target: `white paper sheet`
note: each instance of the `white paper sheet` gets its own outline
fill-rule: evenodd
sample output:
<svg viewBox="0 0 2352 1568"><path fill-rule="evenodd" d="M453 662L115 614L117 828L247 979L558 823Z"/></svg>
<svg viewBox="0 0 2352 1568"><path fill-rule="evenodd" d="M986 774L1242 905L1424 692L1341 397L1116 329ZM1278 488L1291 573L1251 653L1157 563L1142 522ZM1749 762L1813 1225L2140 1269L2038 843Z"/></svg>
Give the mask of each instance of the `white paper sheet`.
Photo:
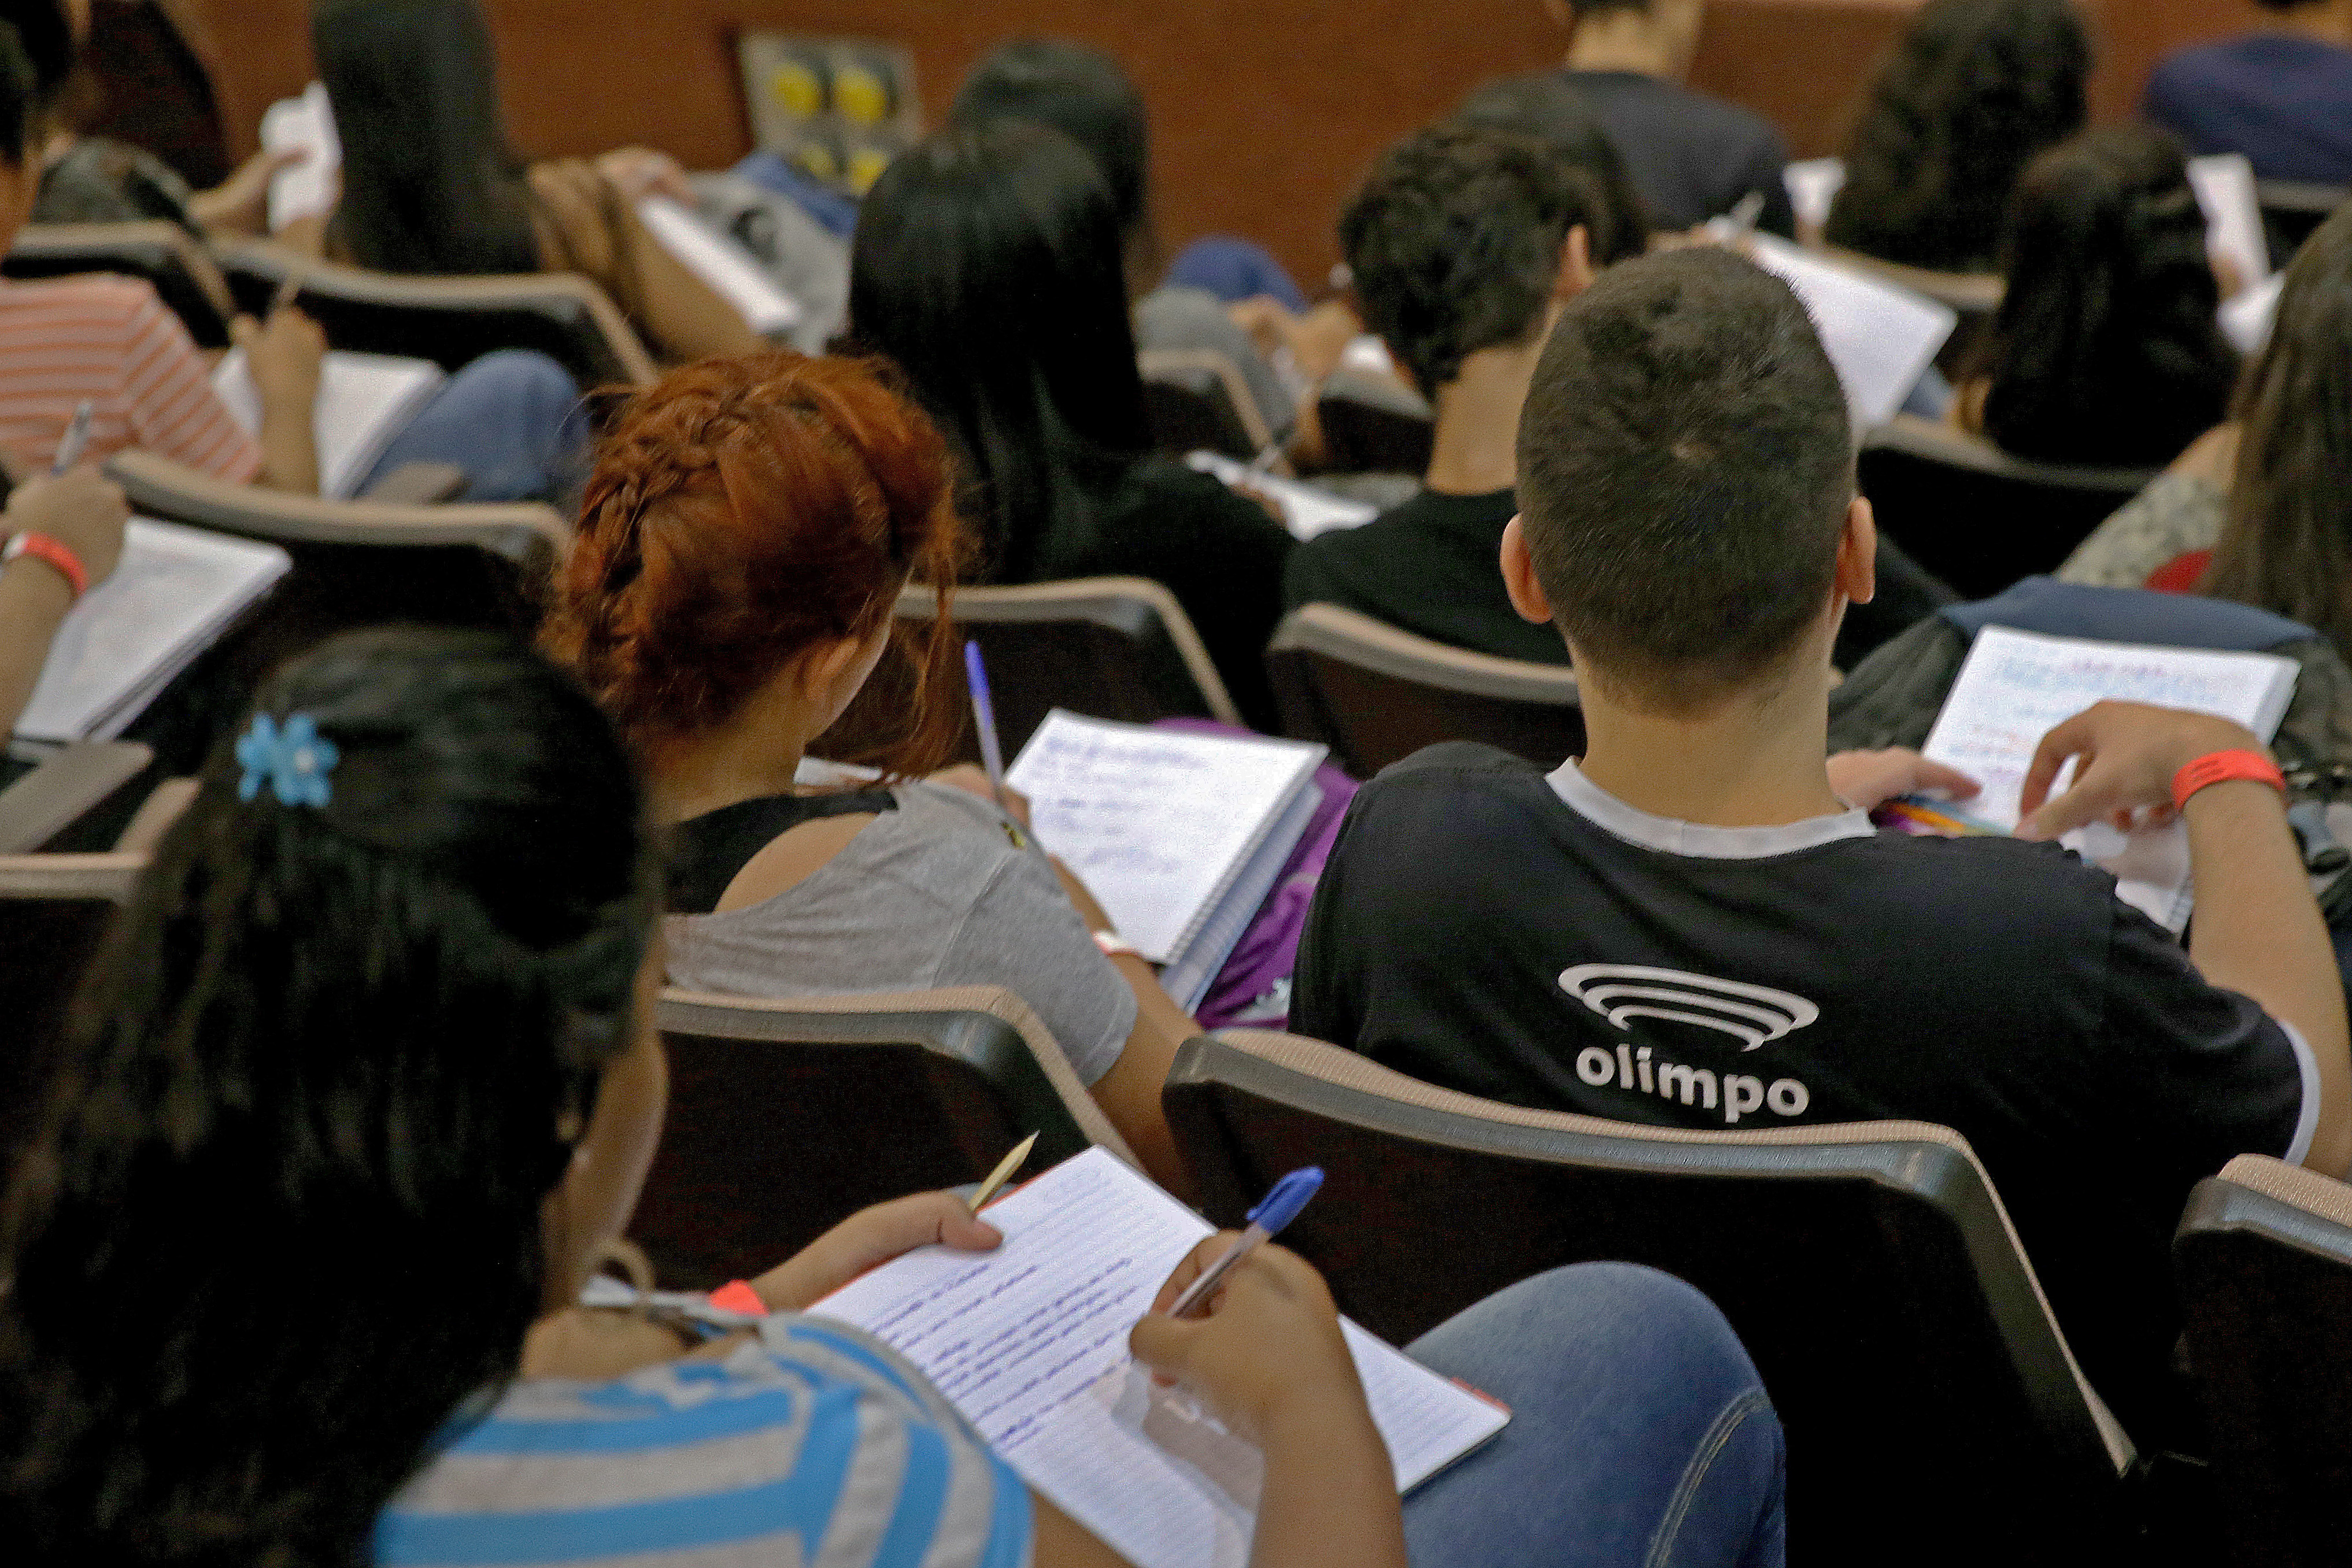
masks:
<svg viewBox="0 0 2352 1568"><path fill-rule="evenodd" d="M1261 1464L1255 1450L1202 1415L1182 1394L1153 1390L1128 1356L1125 1339L1178 1262L1212 1227L1098 1147L1070 1159L990 1207L986 1216L1006 1237L999 1251L981 1256L925 1247L866 1275L811 1310L871 1331L911 1360L1030 1485L1139 1568L1241 1568L1247 1559ZM1376 1422L1388 1444L1402 1491L1492 1436L1509 1418L1505 1411L1425 1370L1350 1323L1346 1332Z"/></svg>
<svg viewBox="0 0 2352 1568"><path fill-rule="evenodd" d="M313 425L321 494L331 499L352 499L389 445L446 382L446 374L430 361L331 350L322 360ZM226 353L214 372L213 385L231 413L250 434L260 434L263 405L242 347Z"/></svg>
<svg viewBox="0 0 2352 1568"><path fill-rule="evenodd" d="M2231 719L2269 742L2292 700L2298 668L2291 659L2267 655L2159 647L2047 637L1999 626L1980 631L1923 750L1926 756L1968 773L1982 785L1982 795L1959 805L1966 813L2009 830L2017 826L2021 786L2042 739L2053 728L2105 700L2119 700L2200 711ZM2118 876L2118 895L2177 932L2184 927L2191 907L2186 832L2180 825L2122 835L2102 823L2066 837L2063 843Z"/></svg>
<svg viewBox="0 0 2352 1568"><path fill-rule="evenodd" d="M2189 177L2207 220L2209 253L2230 261L2242 289L2253 289L2268 279L2273 272L2253 167L2244 155L2231 153L2200 157L2189 161Z"/></svg>
<svg viewBox="0 0 2352 1568"><path fill-rule="evenodd" d="M1056 710L1041 725L1007 773L1007 781L1030 799L1034 832L1040 844L1065 861L1102 903L1122 935L1155 963L1168 962L1210 918L1247 859L1327 753L1325 748L1300 742L1189 733L1085 718Z"/></svg>
<svg viewBox="0 0 2352 1568"><path fill-rule="evenodd" d="M1380 509L1370 503L1349 500L1316 486L1254 470L1240 461L1203 449L1188 455L1187 463L1196 470L1210 474L1230 487L1245 487L1265 493L1280 507L1286 528L1302 542L1325 532L1360 526L1377 516Z"/></svg>
<svg viewBox="0 0 2352 1568"><path fill-rule="evenodd" d="M1803 249L1769 234L1752 236L1753 259L1788 282L1804 303L1838 372L1856 423L1864 427L1885 423L1899 410L1958 325L1958 313L1948 306Z"/></svg>
<svg viewBox="0 0 2352 1568"><path fill-rule="evenodd" d="M1830 157L1790 163L1784 169L1784 181L1801 232L1808 230L1817 233L1825 225L1836 197L1847 181L1847 171L1843 158Z"/></svg>
<svg viewBox="0 0 2352 1568"><path fill-rule="evenodd" d="M263 116L259 138L264 151L274 153L300 149L310 153L306 162L279 172L272 177L268 204L268 224L273 235L303 217L325 216L332 212L340 193L341 146L331 105L323 85L314 80L299 98L274 102Z"/></svg>
<svg viewBox="0 0 2352 1568"><path fill-rule="evenodd" d="M17 721L16 733L24 739L64 742L113 738L236 616L290 568L290 556L274 546L144 519L133 519L126 527L124 550L114 572L75 605L58 631L27 707Z"/></svg>
<svg viewBox="0 0 2352 1568"><path fill-rule="evenodd" d="M703 221L699 216L672 199L656 196L642 199L636 207L641 220L666 250L732 305L758 333L764 335L781 333L799 324L804 313L802 304L781 289L740 244Z"/></svg>
<svg viewBox="0 0 2352 1568"><path fill-rule="evenodd" d="M2260 353L2268 343L2285 283L2285 274L2282 272L2225 301L2219 310L2219 321L2223 334L2241 353L2250 356Z"/></svg>

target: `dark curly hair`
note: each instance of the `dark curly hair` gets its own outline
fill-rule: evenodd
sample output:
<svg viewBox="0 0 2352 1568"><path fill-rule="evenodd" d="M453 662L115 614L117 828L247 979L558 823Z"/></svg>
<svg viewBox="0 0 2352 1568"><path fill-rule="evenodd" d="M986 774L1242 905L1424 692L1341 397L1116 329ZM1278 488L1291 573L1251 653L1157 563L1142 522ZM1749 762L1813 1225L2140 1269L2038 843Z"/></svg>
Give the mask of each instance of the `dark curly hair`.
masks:
<svg viewBox="0 0 2352 1568"><path fill-rule="evenodd" d="M1587 180L1596 203L1586 220L1594 266L1606 267L1647 253L1653 229L1649 212L1613 141L1580 91L1559 71L1545 71L1490 81L1474 90L1454 115L1454 124L1523 134L1543 143L1568 167Z"/></svg>
<svg viewBox="0 0 2352 1568"><path fill-rule="evenodd" d="M1485 348L1528 342L1540 328L1559 276L1563 245L1572 228L1604 210L1591 184L1533 138L1489 129L1448 125L1423 130L1382 155L1343 213L1339 234L1367 326L1386 342L1428 397L1456 378L1465 357Z"/></svg>
<svg viewBox="0 0 2352 1568"><path fill-rule="evenodd" d="M1823 235L1830 243L1889 261L1946 271L1987 271L1996 258L2003 210L2021 172L2037 153L2074 135L2088 121L2086 85L2093 61L2088 36L2071 0L1932 0L1916 16L1877 77L1846 152L1847 181L1832 207Z"/></svg>
<svg viewBox="0 0 2352 1568"><path fill-rule="evenodd" d="M19 1165L0 1221L0 1530L30 1562L310 1567L364 1563L376 1517L465 1400L509 1376L547 1289L542 1206L565 1173L607 1064L634 1038L634 988L656 910L639 789L622 747L585 692L513 638L484 633L381 629L338 637L270 679L258 711L306 715L340 752L323 807L240 798L241 769L224 748L110 935L70 1025L42 1131Z"/></svg>

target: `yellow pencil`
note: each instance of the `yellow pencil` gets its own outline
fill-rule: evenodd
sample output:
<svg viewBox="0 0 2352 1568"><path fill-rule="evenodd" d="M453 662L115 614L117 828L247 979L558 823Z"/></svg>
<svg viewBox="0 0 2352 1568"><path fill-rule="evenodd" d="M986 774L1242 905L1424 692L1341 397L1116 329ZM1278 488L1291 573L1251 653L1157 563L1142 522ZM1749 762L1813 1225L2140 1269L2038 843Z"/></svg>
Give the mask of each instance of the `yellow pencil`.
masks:
<svg viewBox="0 0 2352 1568"><path fill-rule="evenodd" d="M976 1214L1021 1167L1034 1148L1040 1134L1034 1132L1011 1151L981 1184L969 1201L969 1209Z"/></svg>

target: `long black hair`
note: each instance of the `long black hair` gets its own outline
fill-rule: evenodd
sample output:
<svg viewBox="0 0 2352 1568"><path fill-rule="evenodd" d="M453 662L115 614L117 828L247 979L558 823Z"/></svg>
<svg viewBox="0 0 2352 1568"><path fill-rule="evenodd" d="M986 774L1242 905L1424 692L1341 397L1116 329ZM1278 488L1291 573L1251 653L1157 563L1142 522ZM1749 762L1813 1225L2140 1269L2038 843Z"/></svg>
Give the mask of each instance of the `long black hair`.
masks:
<svg viewBox="0 0 2352 1568"><path fill-rule="evenodd" d="M1541 142L1562 164L1580 175L1590 189L1593 212L1587 225L1592 266L1600 269L1646 253L1652 232L1652 218L1615 143L1581 93L1559 71L1547 71L1493 80L1477 88L1453 116L1456 125L1518 133Z"/></svg>
<svg viewBox="0 0 2352 1568"><path fill-rule="evenodd" d="M2325 632L2352 658L2352 494L2344 479L2352 468L2352 205L2338 209L2307 240L2288 268L2271 338L2242 382L2234 412L2242 430L2227 516L2210 570L2199 592L2269 609Z"/></svg>
<svg viewBox="0 0 2352 1568"><path fill-rule="evenodd" d="M1982 416L1984 434L2016 456L2058 462L2139 467L2166 464L2223 417L2239 363L2217 324L2219 290L2207 249L2207 226L2178 143L2161 132L2132 123L2094 129L2042 154L2024 172L2011 204L2002 248L2007 290L1972 371L1988 382Z"/></svg>
<svg viewBox="0 0 2352 1568"><path fill-rule="evenodd" d="M631 1038L633 985L655 919L638 787L617 739L586 694L523 646L493 634L383 629L338 637L271 679L257 710L281 722L303 713L339 752L327 805L284 805L270 784L242 799L243 766L218 757L110 936L68 1032L48 1114L0 1210L0 1528L32 1561L244 1565L360 1564L377 1515L467 1397L509 1375L547 1287L541 1212L592 1110L601 1071Z"/></svg>
<svg viewBox="0 0 2352 1568"><path fill-rule="evenodd" d="M1830 243L1885 260L1947 271L1986 271L1996 259L2004 207L2022 169L2035 155L2077 133L2088 121L2087 83L2094 58L2088 37L2072 0L1932 0L1916 16L1877 77L1846 153L1847 181L1832 206L1823 235Z"/></svg>
<svg viewBox="0 0 2352 1568"><path fill-rule="evenodd" d="M1038 124L1006 121L938 132L899 157L866 196L853 246L849 315L854 342L897 363L921 402L961 450L971 512L982 524L984 574L1001 582L1032 581L1046 563L1082 552L1106 492L1150 446L1125 285L1117 206L1095 163L1064 135Z"/></svg>
<svg viewBox="0 0 2352 1568"><path fill-rule="evenodd" d="M342 150L341 192L328 234L333 250L362 267L386 272L425 275L536 273L541 268L524 165L508 143L498 95L492 39L478 0L314 0L311 15L314 52L334 113Z"/></svg>

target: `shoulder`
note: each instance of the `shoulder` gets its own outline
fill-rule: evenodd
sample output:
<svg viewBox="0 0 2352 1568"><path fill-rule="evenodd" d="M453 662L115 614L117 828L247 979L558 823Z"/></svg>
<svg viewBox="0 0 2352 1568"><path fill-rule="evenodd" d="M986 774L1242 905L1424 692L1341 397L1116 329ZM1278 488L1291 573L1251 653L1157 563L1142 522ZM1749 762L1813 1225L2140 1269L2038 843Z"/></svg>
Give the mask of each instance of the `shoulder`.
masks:
<svg viewBox="0 0 2352 1568"><path fill-rule="evenodd" d="M1454 807L1468 797L1517 798L1540 804L1550 793L1542 769L1522 758L1483 742L1448 742L1433 745L1383 769L1358 793L1350 816L1362 817L1391 810L1424 815L1433 810L1436 821L1448 826L1462 826L1466 819Z"/></svg>
<svg viewBox="0 0 2352 1568"><path fill-rule="evenodd" d="M0 285L0 310L9 317L11 337L22 341L25 334L48 332L129 336L165 314L158 296L145 280L113 275L93 274Z"/></svg>

